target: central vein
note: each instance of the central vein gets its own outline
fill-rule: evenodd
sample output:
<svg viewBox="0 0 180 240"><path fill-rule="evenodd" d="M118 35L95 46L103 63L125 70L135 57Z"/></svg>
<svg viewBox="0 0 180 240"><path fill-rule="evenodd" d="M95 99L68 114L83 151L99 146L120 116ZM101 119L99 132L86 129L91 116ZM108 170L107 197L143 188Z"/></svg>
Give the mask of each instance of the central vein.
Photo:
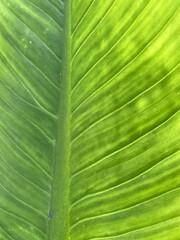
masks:
<svg viewBox="0 0 180 240"><path fill-rule="evenodd" d="M51 204L51 208L53 215L49 223L49 233L48 240L64 240L69 239L69 194L70 172L69 166L70 150L70 102L71 80L71 19L70 21L71 13L71 7L70 0L66 0L64 3L64 25L63 48L62 71L62 76L60 84L60 95L58 115L57 126L56 144L55 159L53 180L52 187Z"/></svg>

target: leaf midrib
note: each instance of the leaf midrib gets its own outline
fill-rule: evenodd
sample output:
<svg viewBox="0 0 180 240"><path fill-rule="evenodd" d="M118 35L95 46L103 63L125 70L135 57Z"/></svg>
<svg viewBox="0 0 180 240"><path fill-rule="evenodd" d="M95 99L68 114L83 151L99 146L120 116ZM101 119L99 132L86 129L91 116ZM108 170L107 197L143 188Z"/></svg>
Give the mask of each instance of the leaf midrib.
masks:
<svg viewBox="0 0 180 240"><path fill-rule="evenodd" d="M54 170L52 182L51 200L51 204L50 208L53 213L53 215L48 227L49 231L48 235L48 239L58 240L62 239L69 239L69 203L70 175L69 161L70 157L70 133L71 105L71 66L71 22L70 15L71 7L70 0L64 1L64 22L63 43L62 74L59 78L60 82L59 86L60 86L59 106L57 118L56 133L56 140L54 158Z"/></svg>

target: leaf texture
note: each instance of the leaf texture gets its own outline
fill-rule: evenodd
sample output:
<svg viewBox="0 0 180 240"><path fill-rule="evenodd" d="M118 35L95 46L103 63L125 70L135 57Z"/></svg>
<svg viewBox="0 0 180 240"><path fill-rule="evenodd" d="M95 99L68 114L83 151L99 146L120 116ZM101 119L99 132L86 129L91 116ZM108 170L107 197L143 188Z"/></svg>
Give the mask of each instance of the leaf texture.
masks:
<svg viewBox="0 0 180 240"><path fill-rule="evenodd" d="M179 96L180 92L179 69L179 31L180 27L179 0L171 1L140 0L134 1L110 0L106 1L98 0L66 0L43 0L0 0L0 7L0 172L1 176L0 199L1 216L0 221L0 239L5 240L64 240L68 239L77 240L146 240L175 240L179 240L180 208L180 174L179 159L180 133Z"/></svg>
<svg viewBox="0 0 180 240"><path fill-rule="evenodd" d="M180 105L179 96L179 54L175 49L179 48L179 13L178 9L179 1L151 1L101 1L73 1L72 10L72 67L72 93L71 107L72 111L71 126L71 156L70 160L71 174L70 200L71 206L70 219L71 239L178 239L179 205L179 170L178 163L180 155L179 150L179 109Z"/></svg>
<svg viewBox="0 0 180 240"><path fill-rule="evenodd" d="M39 239L47 239L47 231L48 229L47 220L50 208L51 196L51 188L53 176L53 167L55 156L55 152L57 116L59 99L62 64L63 7L63 3L59 1L56 6L53 1L28 1L24 0L8 1L4 0L0 2L0 116L0 146L1 176L1 197L0 201L1 213L0 225L2 230L0 232L0 239L4 240L9 239Z"/></svg>

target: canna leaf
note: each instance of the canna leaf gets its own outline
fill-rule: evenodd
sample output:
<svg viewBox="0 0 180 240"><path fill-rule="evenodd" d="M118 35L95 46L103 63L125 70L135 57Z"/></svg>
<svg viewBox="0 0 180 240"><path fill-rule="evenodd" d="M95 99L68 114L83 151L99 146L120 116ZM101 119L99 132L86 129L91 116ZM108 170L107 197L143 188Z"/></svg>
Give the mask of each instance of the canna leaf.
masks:
<svg viewBox="0 0 180 240"><path fill-rule="evenodd" d="M0 180L0 206L1 210L0 227L0 239L5 240L121 240L162 240L179 240L180 208L180 172L179 159L180 105L179 96L180 92L179 69L179 31L180 27L179 0L156 1L152 0L127 1L117 0L70 0L0 0L0 7Z"/></svg>

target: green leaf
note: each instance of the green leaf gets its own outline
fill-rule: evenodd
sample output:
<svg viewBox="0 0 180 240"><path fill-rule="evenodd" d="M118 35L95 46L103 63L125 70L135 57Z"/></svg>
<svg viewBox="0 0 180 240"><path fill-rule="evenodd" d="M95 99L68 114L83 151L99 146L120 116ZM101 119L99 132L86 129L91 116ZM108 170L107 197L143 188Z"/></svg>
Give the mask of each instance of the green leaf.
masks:
<svg viewBox="0 0 180 240"><path fill-rule="evenodd" d="M180 208L180 167L179 163L180 129L180 108L179 53L180 29L179 0L140 0L136 1L128 0L86 0L48 0L0 0L0 7L0 177L1 181L0 190L0 239L5 240L107 240L162 240L179 240Z"/></svg>

